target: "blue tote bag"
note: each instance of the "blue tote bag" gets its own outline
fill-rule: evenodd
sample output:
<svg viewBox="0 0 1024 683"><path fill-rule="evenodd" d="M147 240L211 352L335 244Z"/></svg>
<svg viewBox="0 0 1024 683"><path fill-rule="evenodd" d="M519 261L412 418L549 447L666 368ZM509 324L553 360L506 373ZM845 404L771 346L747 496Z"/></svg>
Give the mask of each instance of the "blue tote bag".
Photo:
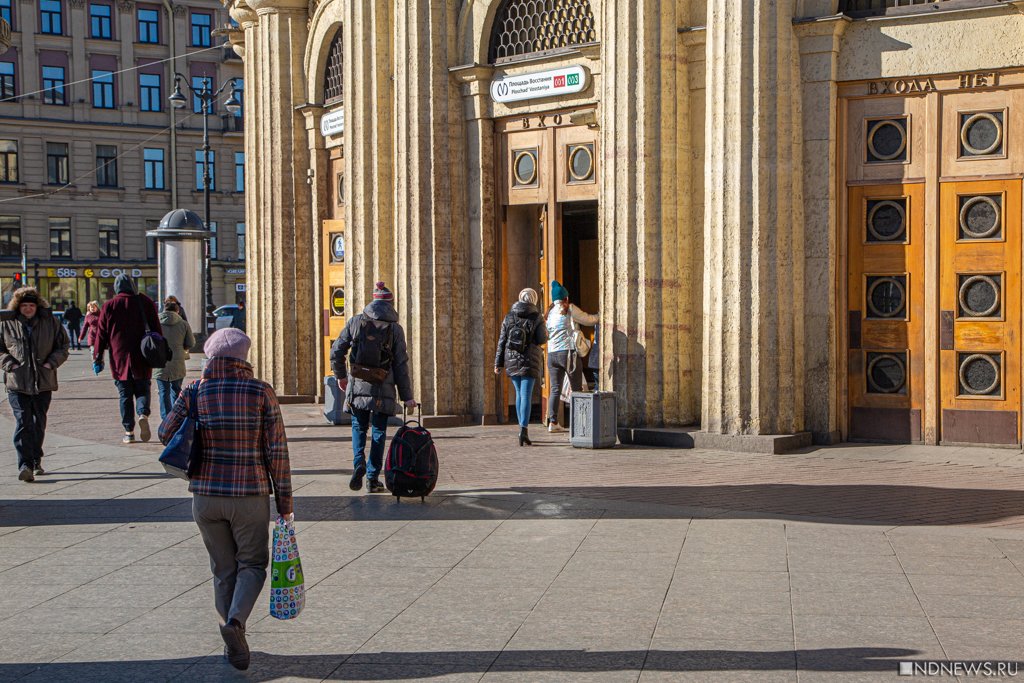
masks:
<svg viewBox="0 0 1024 683"><path fill-rule="evenodd" d="M190 389L190 407L188 415L164 449L160 457L159 461L168 473L186 480L190 479L196 472L201 461L202 449L198 408L198 393L200 382L196 382Z"/></svg>

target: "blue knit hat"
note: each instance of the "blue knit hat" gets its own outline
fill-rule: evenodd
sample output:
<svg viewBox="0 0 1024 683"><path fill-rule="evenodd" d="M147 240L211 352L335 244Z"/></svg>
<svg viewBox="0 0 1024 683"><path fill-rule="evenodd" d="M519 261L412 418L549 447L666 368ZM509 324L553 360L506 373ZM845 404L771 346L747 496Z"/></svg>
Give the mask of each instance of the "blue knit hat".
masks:
<svg viewBox="0 0 1024 683"><path fill-rule="evenodd" d="M566 288L556 280L551 282L551 297L552 301L557 301L568 300L569 294Z"/></svg>

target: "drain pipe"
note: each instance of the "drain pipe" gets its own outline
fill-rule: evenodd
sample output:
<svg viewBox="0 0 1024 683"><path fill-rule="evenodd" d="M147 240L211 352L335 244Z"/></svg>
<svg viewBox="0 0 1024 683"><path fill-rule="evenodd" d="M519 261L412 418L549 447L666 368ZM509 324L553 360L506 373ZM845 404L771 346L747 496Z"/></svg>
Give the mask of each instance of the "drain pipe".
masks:
<svg viewBox="0 0 1024 683"><path fill-rule="evenodd" d="M164 105L168 107L170 115L170 160L171 210L179 209L178 200L177 169L176 109L165 102ZM173 8L169 0L163 0L163 4L168 14L169 38L171 61L171 77L168 83L168 90L173 82L177 71L177 61L175 23Z"/></svg>

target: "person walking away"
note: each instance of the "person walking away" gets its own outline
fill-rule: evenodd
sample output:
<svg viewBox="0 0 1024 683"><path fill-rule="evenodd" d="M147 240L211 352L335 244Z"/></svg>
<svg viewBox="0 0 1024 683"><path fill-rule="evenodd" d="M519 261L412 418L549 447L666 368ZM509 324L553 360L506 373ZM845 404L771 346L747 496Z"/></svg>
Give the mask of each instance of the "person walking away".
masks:
<svg viewBox="0 0 1024 683"><path fill-rule="evenodd" d="M90 301L87 305L84 321L80 335L80 342L83 338L91 352L95 344L95 337L98 330L98 324L100 309L98 301Z"/></svg>
<svg viewBox="0 0 1024 683"><path fill-rule="evenodd" d="M162 331L155 304L148 296L138 293L134 280L123 273L115 279L114 287L116 295L102 306L97 327L96 340L93 351L93 371L98 375L104 368L103 354L109 349L111 370L120 398L120 411L124 434L122 442L127 444L135 442L134 429L137 414L141 441L146 442L151 438L150 415L152 369L144 360L140 346L147 327L158 334Z"/></svg>
<svg viewBox="0 0 1024 683"><path fill-rule="evenodd" d="M245 626L265 584L270 556L269 544L270 494L274 494L278 513L291 521L293 513L291 473L285 428L276 394L270 384L254 378L252 366L246 360L252 342L241 330L231 328L217 331L207 339L204 350L208 360L200 381L182 391L170 412L159 427L159 438L166 446L188 415L195 395L202 448L201 461L188 486L193 496L193 515L209 555L214 582L214 600L228 662L237 669L246 670L251 662Z"/></svg>
<svg viewBox="0 0 1024 683"><path fill-rule="evenodd" d="M3 370L9 400L16 423L13 440L18 456L19 480L32 483L36 475L44 474L42 463L47 414L54 391L58 389L57 368L68 359L70 340L64 328L35 288L28 287L15 290L8 307L15 314L6 316L0 327L0 366Z"/></svg>
<svg viewBox="0 0 1024 683"><path fill-rule="evenodd" d="M78 350L82 349L80 338L82 321L84 316L82 312L76 305L73 300L67 309L65 309L63 316L63 321L67 326L67 330L70 337L71 345L73 349Z"/></svg>
<svg viewBox="0 0 1024 683"><path fill-rule="evenodd" d="M187 316L184 305L173 295L167 295L165 298L165 303L174 303L178 305L178 313L181 318L187 322Z"/></svg>
<svg viewBox="0 0 1024 683"><path fill-rule="evenodd" d="M364 474L367 479L367 492L373 494L385 489L379 480L384 454L388 418L398 413L397 395L401 397L406 407L415 408L409 371L405 333L393 304L393 293L381 282L377 282L372 301L363 311L349 320L331 349L332 370L339 383L346 390L345 411L352 415L353 473L349 486L352 491L361 490ZM367 432L372 426L372 438L369 461L365 456Z"/></svg>
<svg viewBox="0 0 1024 683"><path fill-rule="evenodd" d="M159 318L164 336L172 350L172 357L163 368L155 368L153 375L157 383L161 420L165 419L181 391L181 386L186 374L186 354L196 343L194 336L189 324L179 316L178 303L168 300L164 304L164 309Z"/></svg>
<svg viewBox="0 0 1024 683"><path fill-rule="evenodd" d="M547 331L538 307L539 295L533 288L525 288L520 293L518 299L502 322L495 360L494 374L500 374L503 367L513 383L516 395L516 410L520 428L519 445L532 445L528 432L532 406L532 399L536 383L543 375L543 353L540 347L548 341Z"/></svg>
<svg viewBox="0 0 1024 683"><path fill-rule="evenodd" d="M565 430L558 423L559 404L564 377L568 374L571 388L574 392L581 389L582 366L573 346L573 322L579 325L593 326L598 324L599 315L586 313L570 302L567 289L557 281L552 281L551 286L552 305L549 309L546 320L548 338L548 371L551 382L546 420L549 432L560 432Z"/></svg>

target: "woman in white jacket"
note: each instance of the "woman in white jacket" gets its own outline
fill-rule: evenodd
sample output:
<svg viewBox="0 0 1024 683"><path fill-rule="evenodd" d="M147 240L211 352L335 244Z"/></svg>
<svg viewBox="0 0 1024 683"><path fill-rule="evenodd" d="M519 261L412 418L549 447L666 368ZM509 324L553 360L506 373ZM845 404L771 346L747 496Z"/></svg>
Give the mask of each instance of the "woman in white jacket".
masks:
<svg viewBox="0 0 1024 683"><path fill-rule="evenodd" d="M548 352L547 365L551 383L550 387L546 422L550 433L564 431L558 424L558 411L564 377L568 373L571 386L574 392L581 388L582 367L586 359L577 358L572 339L573 329L573 322L585 326L593 326L598 324L599 314L589 314L570 302L567 289L557 281L553 281L551 285L552 305L548 312L546 322L548 337L547 348Z"/></svg>

